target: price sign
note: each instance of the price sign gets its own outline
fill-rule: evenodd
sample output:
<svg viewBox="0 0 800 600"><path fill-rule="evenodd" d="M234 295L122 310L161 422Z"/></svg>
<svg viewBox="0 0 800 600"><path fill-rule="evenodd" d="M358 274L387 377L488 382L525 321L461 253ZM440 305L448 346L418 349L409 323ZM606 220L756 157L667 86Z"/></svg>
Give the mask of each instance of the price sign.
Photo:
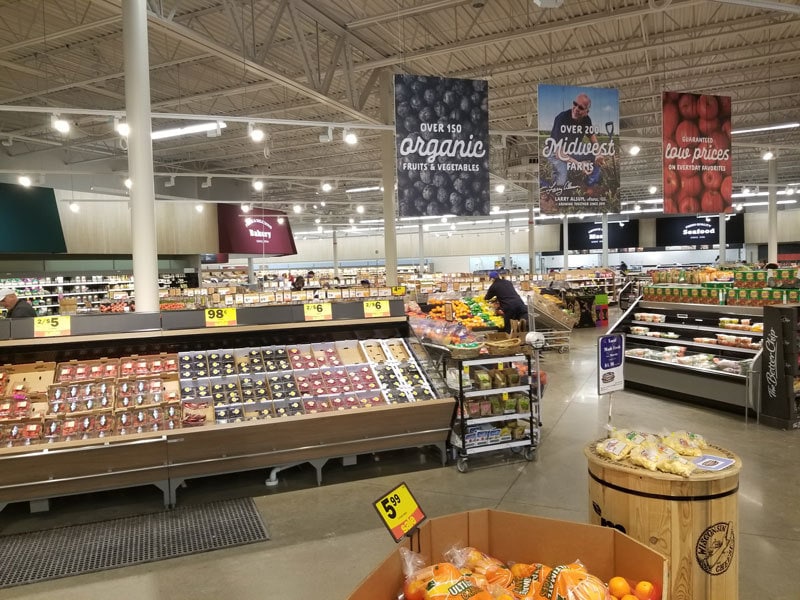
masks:
<svg viewBox="0 0 800 600"><path fill-rule="evenodd" d="M392 286L391 288L391 292L392 296L405 296L406 292L406 286Z"/></svg>
<svg viewBox="0 0 800 600"><path fill-rule="evenodd" d="M304 304L304 320L309 321L332 320L332 307L331 303L313 303L313 304Z"/></svg>
<svg viewBox="0 0 800 600"><path fill-rule="evenodd" d="M236 308L213 308L205 310L205 327L237 326L237 313Z"/></svg>
<svg viewBox="0 0 800 600"><path fill-rule="evenodd" d="M365 318L388 317L390 316L390 306L388 301L384 300L376 300L374 301L367 301L363 302Z"/></svg>
<svg viewBox="0 0 800 600"><path fill-rule="evenodd" d="M70 316L62 316L36 317L34 321L34 337L54 337L67 336L71 335L71 320Z"/></svg>
<svg viewBox="0 0 800 600"><path fill-rule="evenodd" d="M427 518L404 482L384 495L374 502L375 508L395 541L398 542Z"/></svg>

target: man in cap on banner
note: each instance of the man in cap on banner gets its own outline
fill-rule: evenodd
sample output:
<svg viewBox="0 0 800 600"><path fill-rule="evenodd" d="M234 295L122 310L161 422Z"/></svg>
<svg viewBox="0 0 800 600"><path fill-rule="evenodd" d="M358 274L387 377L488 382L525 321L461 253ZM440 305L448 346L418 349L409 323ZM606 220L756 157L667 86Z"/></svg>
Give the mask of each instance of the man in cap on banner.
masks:
<svg viewBox="0 0 800 600"><path fill-rule="evenodd" d="M511 282L500 277L498 271L490 271L489 276L492 281L485 295L485 300L489 301L495 299L503 313L504 319L504 331L510 334L511 326L511 320L518 320L523 318L527 318L528 311L527 306L519 295Z"/></svg>
<svg viewBox="0 0 800 600"><path fill-rule="evenodd" d="M0 307L5 308L7 312L7 318L27 318L36 316L35 310L27 300L19 299L13 289L8 288L4 289L0 289Z"/></svg>

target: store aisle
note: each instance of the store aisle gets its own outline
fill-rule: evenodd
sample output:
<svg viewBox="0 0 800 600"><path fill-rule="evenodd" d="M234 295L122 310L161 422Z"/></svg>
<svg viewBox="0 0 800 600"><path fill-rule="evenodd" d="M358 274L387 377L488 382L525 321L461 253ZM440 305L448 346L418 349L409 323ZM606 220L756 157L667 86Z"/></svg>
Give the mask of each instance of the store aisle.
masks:
<svg viewBox="0 0 800 600"><path fill-rule="evenodd" d="M595 395L596 330L575 330L569 354L544 353L543 367L550 381L542 402L543 435L537 462L530 463L497 453L470 460L470 470L462 475L451 465L441 467L435 449L401 451L359 458L358 465L344 467L335 460L325 467L323 485L317 488L313 469L305 465L284 471L276 488L264 487L264 471L193 481L178 493L179 502L202 502L222 497L253 495L272 537L264 543L0 591L0 598L75 600L153 598L308 600L345 598L358 582L395 547L371 505L375 499L404 480L429 516L486 507L588 523L587 468L582 446L605 433L609 404ZM740 600L797 600L800 578L795 559L800 553L800 474L795 460L800 456L800 432L785 432L761 426L743 416L628 392L614 394L613 424L653 430L690 428L743 458L739 499ZM158 509L160 494L153 489L147 488L54 501L50 514L27 515L20 504L0 513L0 534Z"/></svg>

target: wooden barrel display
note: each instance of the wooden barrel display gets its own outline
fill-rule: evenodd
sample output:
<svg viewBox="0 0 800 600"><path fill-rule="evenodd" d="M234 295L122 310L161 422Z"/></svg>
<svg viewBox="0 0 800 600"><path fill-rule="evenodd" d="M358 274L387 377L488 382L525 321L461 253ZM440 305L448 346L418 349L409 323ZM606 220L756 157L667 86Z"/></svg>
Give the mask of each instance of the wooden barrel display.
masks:
<svg viewBox="0 0 800 600"><path fill-rule="evenodd" d="M740 542L738 522L738 491L741 460L736 454L717 447L709 448L707 454L733 459L734 463L719 471L696 470L688 477L653 471L624 462L616 462L599 455L594 441L583 450L588 460L589 480L589 510L591 523L616 528L669 558L669 577L662 598L672 600L717 600L738 598L738 546Z"/></svg>

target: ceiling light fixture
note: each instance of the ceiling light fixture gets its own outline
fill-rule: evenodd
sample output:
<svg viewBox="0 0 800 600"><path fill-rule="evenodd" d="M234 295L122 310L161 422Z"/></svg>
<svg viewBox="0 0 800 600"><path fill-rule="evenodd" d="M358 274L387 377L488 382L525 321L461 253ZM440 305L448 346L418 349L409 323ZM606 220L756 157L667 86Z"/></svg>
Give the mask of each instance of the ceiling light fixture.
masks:
<svg viewBox="0 0 800 600"><path fill-rule="evenodd" d="M348 189L345 190L346 193L357 193L378 191L383 189L379 186L366 186L364 187L360 187Z"/></svg>
<svg viewBox="0 0 800 600"><path fill-rule="evenodd" d="M505 184L501 183L500 183L495 186L495 191L499 194L503 194L505 190Z"/></svg>
<svg viewBox="0 0 800 600"><path fill-rule="evenodd" d="M326 202L325 201L321 201L320 204L321 207L325 207L326 206Z"/></svg>
<svg viewBox="0 0 800 600"><path fill-rule="evenodd" d="M259 192L263 190L264 188L264 182L260 180L257 179L252 181L252 187L255 191Z"/></svg>
<svg viewBox="0 0 800 600"><path fill-rule="evenodd" d="M211 187L212 183L212 178L211 176L207 176L205 181L201 183L200 187L206 189Z"/></svg>
<svg viewBox="0 0 800 600"><path fill-rule="evenodd" d="M747 128L737 129L732 130L730 134L744 134L789 129L800 127L800 122L789 122L787 123L779 124L767 126Z"/></svg>
<svg viewBox="0 0 800 600"><path fill-rule="evenodd" d="M205 122L187 126L156 131L151 132L151 140L157 140L204 132L208 133L212 136L221 134L220 130L227 127L226 123L222 121L216 121L212 122Z"/></svg>
<svg viewBox="0 0 800 600"><path fill-rule="evenodd" d="M315 224L320 224L321 220L320 218L317 218L314 220Z"/></svg>
<svg viewBox="0 0 800 600"><path fill-rule="evenodd" d="M301 205L297 204L296 203L293 207L293 212L296 214L300 214L302 211L303 210Z"/></svg>
<svg viewBox="0 0 800 600"><path fill-rule="evenodd" d="M359 214L364 214L365 210L364 206L362 205L358 205L356 208L356 212Z"/></svg>
<svg viewBox="0 0 800 600"><path fill-rule="evenodd" d="M354 224L355 220L353 217L350 217L348 220L348 221L350 224Z"/></svg>
<svg viewBox="0 0 800 600"><path fill-rule="evenodd" d="M749 195L751 191L749 187L746 186L742 188L742 194L747 195Z"/></svg>
<svg viewBox="0 0 800 600"><path fill-rule="evenodd" d="M114 117L114 128L117 133L122 137L128 137L130 133L130 126L125 122L119 120L119 117Z"/></svg>
<svg viewBox="0 0 800 600"><path fill-rule="evenodd" d="M654 194L656 193L658 189L656 185L651 185L648 190L650 194Z"/></svg>
<svg viewBox="0 0 800 600"><path fill-rule="evenodd" d="M322 143L327 143L332 141L333 135L333 128L329 126L327 129L327 133L320 134L319 137L319 141Z"/></svg>
<svg viewBox="0 0 800 600"><path fill-rule="evenodd" d="M20 175L18 178L18 183L24 187L30 187L32 184L32 178L26 175Z"/></svg>
<svg viewBox="0 0 800 600"><path fill-rule="evenodd" d="M762 159L766 161L772 160L775 156L773 152L774 151L767 149L762 155Z"/></svg>
<svg viewBox="0 0 800 600"><path fill-rule="evenodd" d="M131 178L127 178L124 180L124 184L127 189L131 189L133 185L133 182Z"/></svg>
<svg viewBox="0 0 800 600"><path fill-rule="evenodd" d="M61 119L58 114L53 114L51 117L51 127L60 133L64 134L68 133L70 129L70 125L68 121Z"/></svg>
<svg viewBox="0 0 800 600"><path fill-rule="evenodd" d="M321 190L326 193L331 191L333 188L332 184L328 182L323 182L321 185Z"/></svg>
<svg viewBox="0 0 800 600"><path fill-rule="evenodd" d="M266 136L264 130L256 126L252 123L248 123L248 134L252 141L256 143L263 142Z"/></svg>
<svg viewBox="0 0 800 600"><path fill-rule="evenodd" d="M202 204L197 204L195 205L195 209L198 213L202 213L204 209L204 205Z"/></svg>
<svg viewBox="0 0 800 600"><path fill-rule="evenodd" d="M285 223L285 219L283 216L279 216L277 220L278 224L282 225L283 224Z"/></svg>
<svg viewBox="0 0 800 600"><path fill-rule="evenodd" d="M242 212L247 213L248 213L251 211L251 207L250 205L246 203L242 203L241 206L241 208Z"/></svg>
<svg viewBox="0 0 800 600"><path fill-rule="evenodd" d="M69 207L70 211L74 213L78 213L80 211L80 207L78 203L74 202L70 202Z"/></svg>
<svg viewBox="0 0 800 600"><path fill-rule="evenodd" d="M346 128L343 131L343 141L349 145L354 145L358 143L358 137L355 132Z"/></svg>
<svg viewBox="0 0 800 600"><path fill-rule="evenodd" d="M630 147L628 151L631 156L635 156L639 154L641 150L640 146L634 144Z"/></svg>
<svg viewBox="0 0 800 600"><path fill-rule="evenodd" d="M164 183L164 187L174 187L175 183L175 177L176 176L172 175L168 178L170 179Z"/></svg>

